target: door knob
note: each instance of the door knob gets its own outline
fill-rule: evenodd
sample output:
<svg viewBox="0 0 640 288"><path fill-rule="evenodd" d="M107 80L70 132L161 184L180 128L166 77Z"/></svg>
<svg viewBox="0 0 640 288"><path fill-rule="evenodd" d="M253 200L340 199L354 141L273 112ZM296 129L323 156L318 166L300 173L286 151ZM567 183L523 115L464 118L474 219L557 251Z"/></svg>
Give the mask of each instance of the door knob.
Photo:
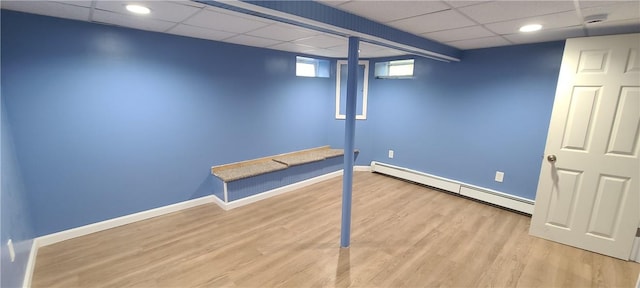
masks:
<svg viewBox="0 0 640 288"><path fill-rule="evenodd" d="M547 158L548 161L552 163L554 163L557 159L558 158L554 155L548 155Z"/></svg>

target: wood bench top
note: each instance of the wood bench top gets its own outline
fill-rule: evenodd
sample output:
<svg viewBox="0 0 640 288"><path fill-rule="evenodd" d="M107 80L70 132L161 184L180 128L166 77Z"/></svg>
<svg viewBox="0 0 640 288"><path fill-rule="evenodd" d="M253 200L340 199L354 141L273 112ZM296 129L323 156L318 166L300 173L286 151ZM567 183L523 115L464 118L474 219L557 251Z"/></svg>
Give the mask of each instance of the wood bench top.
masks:
<svg viewBox="0 0 640 288"><path fill-rule="evenodd" d="M268 173L286 169L287 167L322 161L326 159L344 155L344 149L333 149L329 145L272 156L254 159L221 165L211 167L211 173L225 182L229 182Z"/></svg>
<svg viewBox="0 0 640 288"><path fill-rule="evenodd" d="M251 177L259 175L286 169L288 166L284 164L270 160L265 162L258 162L248 165L227 169L221 171L213 172L213 174L225 182L229 182Z"/></svg>

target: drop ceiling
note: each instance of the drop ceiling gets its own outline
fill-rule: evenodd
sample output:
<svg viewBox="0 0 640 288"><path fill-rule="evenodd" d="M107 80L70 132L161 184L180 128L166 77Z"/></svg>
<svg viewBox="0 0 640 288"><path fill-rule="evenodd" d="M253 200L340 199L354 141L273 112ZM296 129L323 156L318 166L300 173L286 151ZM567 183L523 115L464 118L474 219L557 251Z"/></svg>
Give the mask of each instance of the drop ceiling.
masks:
<svg viewBox="0 0 640 288"><path fill-rule="evenodd" d="M640 32L640 1L460 1L342 1L320 0L320 3L409 33L463 50L559 40L577 37ZM260 17L245 14L190 1L0 1L2 9L112 25L265 48L329 57L347 57L347 42L345 38ZM390 48L362 42L360 49L360 57L369 58L406 54L406 52ZM139 4L149 7L153 13L141 16L132 14L125 9L125 4ZM543 24L543 30L525 34L517 31L520 26L532 23ZM586 25L583 20L585 16L607 14L607 21Z"/></svg>

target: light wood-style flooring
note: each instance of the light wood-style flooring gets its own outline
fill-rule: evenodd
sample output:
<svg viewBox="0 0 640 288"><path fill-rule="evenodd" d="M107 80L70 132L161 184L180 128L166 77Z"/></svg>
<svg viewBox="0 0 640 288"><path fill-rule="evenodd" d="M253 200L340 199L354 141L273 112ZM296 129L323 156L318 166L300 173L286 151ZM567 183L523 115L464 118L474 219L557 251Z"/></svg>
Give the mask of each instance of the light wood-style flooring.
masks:
<svg viewBox="0 0 640 288"><path fill-rule="evenodd" d="M226 212L213 204L201 206L77 238L41 248L38 254L32 287L436 287L634 287L640 271L640 264L623 261L533 237L528 235L529 217L378 174L357 171L354 178L352 240L350 249L339 248L341 209L341 176L308 187Z"/></svg>

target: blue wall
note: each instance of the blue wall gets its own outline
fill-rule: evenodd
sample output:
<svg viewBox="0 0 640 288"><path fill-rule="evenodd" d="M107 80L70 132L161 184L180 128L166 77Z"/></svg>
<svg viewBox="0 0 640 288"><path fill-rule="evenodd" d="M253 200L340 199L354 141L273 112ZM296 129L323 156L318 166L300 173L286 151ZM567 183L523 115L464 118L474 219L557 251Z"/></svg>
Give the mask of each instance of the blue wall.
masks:
<svg viewBox="0 0 640 288"><path fill-rule="evenodd" d="M1 172L0 199L0 268L0 287L22 287L25 272L34 236L30 212L28 208L27 196L18 159L15 150L11 126L7 118L4 97L0 96L1 100L1 139L0 168ZM11 263L7 245L9 238L13 242L16 255L15 261Z"/></svg>
<svg viewBox="0 0 640 288"><path fill-rule="evenodd" d="M415 79L375 79L370 76L369 97L369 125L373 127L364 137L373 143L371 159L409 168L534 200L563 50L563 42L546 43L464 51L461 63L444 63L417 58L415 66ZM504 183L493 181L497 170L505 172ZM394 159L386 158L389 148L395 151Z"/></svg>
<svg viewBox="0 0 640 288"><path fill-rule="evenodd" d="M2 10L2 91L13 133L15 167L20 167L22 207L31 211L35 237L219 192L209 172L210 166L323 145L343 147L344 121L334 119L335 72L328 78L295 77L295 54L162 34L18 13ZM370 68L368 120L357 122L356 146L361 151L355 164L366 165L372 160L386 162L532 199L535 193L562 52L562 42L465 51L461 63L446 63L417 58L415 79L391 80L374 79ZM496 170L505 171L504 184L492 181ZM388 148L396 151L395 159L387 159Z"/></svg>
<svg viewBox="0 0 640 288"><path fill-rule="evenodd" d="M16 151L22 167L37 236L208 195L215 192L210 166L328 144L329 137L326 122L333 116L334 78L308 78L295 76L295 54L175 36L11 12L2 10L2 87L15 137Z"/></svg>

